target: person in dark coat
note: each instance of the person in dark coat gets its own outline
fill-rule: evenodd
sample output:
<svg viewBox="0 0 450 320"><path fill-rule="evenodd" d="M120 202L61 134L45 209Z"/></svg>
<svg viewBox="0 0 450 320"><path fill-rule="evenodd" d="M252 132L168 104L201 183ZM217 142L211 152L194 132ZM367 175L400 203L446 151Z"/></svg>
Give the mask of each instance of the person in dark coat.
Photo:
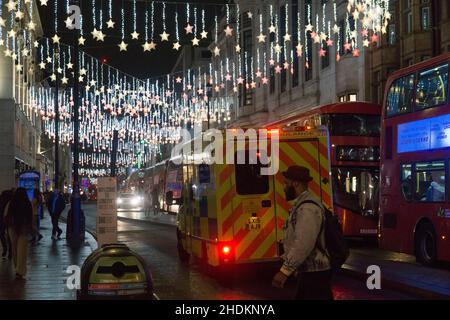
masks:
<svg viewBox="0 0 450 320"><path fill-rule="evenodd" d="M59 219L66 206L62 193L57 189L55 189L55 190L50 197L49 206L50 215L52 220L53 229L52 230L52 240L61 239L62 230L59 226Z"/></svg>
<svg viewBox="0 0 450 320"><path fill-rule="evenodd" d="M11 190L6 190L1 193L0 198L0 240L2 247L2 257L6 257L7 256L7 254L10 259L12 258L12 253L10 241L9 237L7 236L6 229L5 217L6 215L6 208L8 204L11 200L13 195L13 191Z"/></svg>

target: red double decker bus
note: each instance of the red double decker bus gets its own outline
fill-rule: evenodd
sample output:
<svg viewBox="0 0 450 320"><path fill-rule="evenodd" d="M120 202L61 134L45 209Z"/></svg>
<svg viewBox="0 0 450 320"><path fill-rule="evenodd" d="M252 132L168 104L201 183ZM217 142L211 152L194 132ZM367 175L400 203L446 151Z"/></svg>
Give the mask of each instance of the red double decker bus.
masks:
<svg viewBox="0 0 450 320"><path fill-rule="evenodd" d="M388 80L386 89L382 120L381 152L380 223L380 246L386 249L415 255L418 261L426 265L433 265L437 260L450 261L450 199L449 186L450 176L449 172L450 162L450 121L449 76L450 54L446 54L393 73Z"/></svg>
<svg viewBox="0 0 450 320"><path fill-rule="evenodd" d="M310 127L321 125L325 125L329 127L331 150L332 190L335 214L340 217L345 237L376 238L378 231L379 171L380 145L380 125L381 109L380 105L363 102L348 102L321 106L297 116L278 122L270 124L268 128L294 125Z"/></svg>

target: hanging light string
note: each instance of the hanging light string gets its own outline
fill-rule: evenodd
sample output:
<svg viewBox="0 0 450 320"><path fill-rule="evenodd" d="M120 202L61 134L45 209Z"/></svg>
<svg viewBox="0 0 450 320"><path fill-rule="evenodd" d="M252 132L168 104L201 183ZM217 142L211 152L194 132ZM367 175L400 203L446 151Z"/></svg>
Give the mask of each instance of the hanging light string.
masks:
<svg viewBox="0 0 450 320"><path fill-rule="evenodd" d="M148 40L149 32L149 23L148 25L149 17L149 11L148 4L146 1L145 14L145 42L149 41Z"/></svg>
<svg viewBox="0 0 450 320"><path fill-rule="evenodd" d="M163 2L162 19L163 17L163 31L166 31L166 4L167 3Z"/></svg>
<svg viewBox="0 0 450 320"><path fill-rule="evenodd" d="M124 9L122 5L121 12L121 30L122 40L126 39L125 38L125 26Z"/></svg>
<svg viewBox="0 0 450 320"><path fill-rule="evenodd" d="M154 1L152 1L151 4L151 38L152 42L154 38L155 25L154 27Z"/></svg>
<svg viewBox="0 0 450 320"><path fill-rule="evenodd" d="M136 0L133 0L133 31L136 31L137 27L137 22L136 5Z"/></svg>

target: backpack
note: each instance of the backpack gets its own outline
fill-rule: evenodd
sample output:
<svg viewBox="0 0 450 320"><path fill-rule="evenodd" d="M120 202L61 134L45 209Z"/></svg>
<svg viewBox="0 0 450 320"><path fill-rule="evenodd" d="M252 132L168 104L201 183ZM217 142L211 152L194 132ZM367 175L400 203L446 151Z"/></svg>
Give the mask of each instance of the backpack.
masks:
<svg viewBox="0 0 450 320"><path fill-rule="evenodd" d="M345 262L349 256L349 250L348 245L344 237L341 224L337 216L332 213L328 208L324 208L324 220L321 227L317 241L319 241L319 238L323 230L325 233L325 244L326 248L318 248L324 253L328 252L330 260L331 269L336 270L340 269ZM315 201L307 200L300 203L297 208L304 204L310 203L320 207Z"/></svg>

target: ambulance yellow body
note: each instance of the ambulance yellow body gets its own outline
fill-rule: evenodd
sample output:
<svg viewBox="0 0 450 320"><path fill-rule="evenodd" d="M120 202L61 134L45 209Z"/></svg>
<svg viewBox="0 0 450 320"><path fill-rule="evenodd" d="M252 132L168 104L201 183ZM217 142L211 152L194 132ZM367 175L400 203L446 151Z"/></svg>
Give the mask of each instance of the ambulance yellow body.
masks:
<svg viewBox="0 0 450 320"><path fill-rule="evenodd" d="M292 165L301 165L310 169L310 174L314 179L310 184L310 191L322 201L325 207L333 210L331 187L328 130L324 127L309 130L297 127L276 130L279 137L279 170L275 175L260 175L261 164L220 164L194 163L193 158L184 157L183 166L183 204L177 217L178 252L181 260L187 260L192 256L200 259L208 265L212 266L273 261L279 258L279 245L283 237L283 224L289 216L289 208L293 205L285 200L282 172ZM247 140L246 149L251 144ZM269 146L271 143L269 133Z"/></svg>

